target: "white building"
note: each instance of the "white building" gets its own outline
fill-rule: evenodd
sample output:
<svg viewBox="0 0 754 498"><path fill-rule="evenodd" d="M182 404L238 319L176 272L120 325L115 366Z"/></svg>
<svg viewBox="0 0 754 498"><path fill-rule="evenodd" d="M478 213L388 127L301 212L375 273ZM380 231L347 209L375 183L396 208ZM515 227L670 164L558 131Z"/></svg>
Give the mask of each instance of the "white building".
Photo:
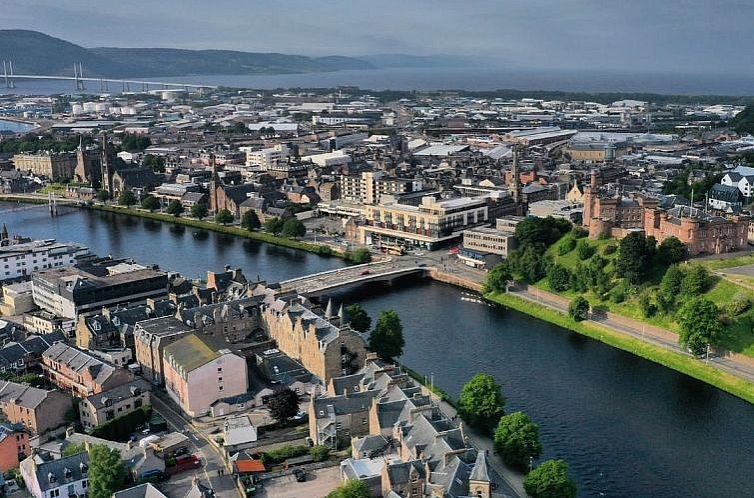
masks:
<svg viewBox="0 0 754 498"><path fill-rule="evenodd" d="M250 147L242 147L238 149L246 153L246 166L255 167L259 167L267 169L287 159L289 155L289 151L288 147L282 144L278 144L273 147L259 150L254 150Z"/></svg>
<svg viewBox="0 0 754 498"><path fill-rule="evenodd" d="M347 164L351 162L351 156L341 151L335 151L333 152L325 153L306 156L301 158L304 161L309 161L322 167L329 167Z"/></svg>
<svg viewBox="0 0 754 498"><path fill-rule="evenodd" d="M54 460L42 461L38 455L34 455L24 460L20 464L21 475L28 491L35 498L63 498L84 497L88 490L88 452L84 452Z"/></svg>
<svg viewBox="0 0 754 498"><path fill-rule="evenodd" d="M0 246L0 282L7 280L12 280L28 276L33 272L46 269L67 267L75 264L78 257L88 255L89 251L87 247L71 243L56 243L54 239L49 239L17 244L13 244L6 246Z"/></svg>

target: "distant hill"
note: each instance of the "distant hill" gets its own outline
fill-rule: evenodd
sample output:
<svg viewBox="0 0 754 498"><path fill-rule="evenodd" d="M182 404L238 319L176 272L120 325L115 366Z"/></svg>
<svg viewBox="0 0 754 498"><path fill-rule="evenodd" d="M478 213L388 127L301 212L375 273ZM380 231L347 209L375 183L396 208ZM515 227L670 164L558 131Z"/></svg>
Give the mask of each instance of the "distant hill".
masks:
<svg viewBox="0 0 754 498"><path fill-rule="evenodd" d="M73 75L73 64L80 62L83 66L85 76L126 77L175 76L213 74L269 74L332 71L347 69L372 69L376 66L365 60L345 56L314 57L273 53L260 53L222 50L189 50L158 48L85 48L39 32L23 30L0 30L0 59L13 60L15 74L34 74Z"/></svg>
<svg viewBox="0 0 754 498"><path fill-rule="evenodd" d="M386 68L415 68L438 67L465 67L477 64L477 62L470 59L456 56L440 55L420 56L401 54L377 54L373 55L361 56L359 58L372 64L377 67Z"/></svg>

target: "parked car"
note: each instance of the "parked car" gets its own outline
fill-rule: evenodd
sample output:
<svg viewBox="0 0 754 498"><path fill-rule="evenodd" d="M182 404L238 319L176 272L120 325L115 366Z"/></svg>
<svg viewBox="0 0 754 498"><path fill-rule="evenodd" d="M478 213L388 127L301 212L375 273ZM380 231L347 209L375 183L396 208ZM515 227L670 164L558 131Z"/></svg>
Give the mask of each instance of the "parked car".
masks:
<svg viewBox="0 0 754 498"><path fill-rule="evenodd" d="M306 476L305 472L301 469L295 469L294 471L294 475L297 481L298 482L302 482L306 481Z"/></svg>

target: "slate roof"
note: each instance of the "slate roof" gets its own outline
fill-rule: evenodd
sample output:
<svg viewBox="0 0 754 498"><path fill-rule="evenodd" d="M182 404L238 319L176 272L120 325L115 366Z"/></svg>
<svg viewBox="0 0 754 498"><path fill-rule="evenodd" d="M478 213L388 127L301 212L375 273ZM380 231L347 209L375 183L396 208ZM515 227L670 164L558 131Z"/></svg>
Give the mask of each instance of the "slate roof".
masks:
<svg viewBox="0 0 754 498"><path fill-rule="evenodd" d="M106 391L86 397L85 400L89 402L96 409L104 408L107 400L116 402L136 396L140 393L151 391L151 385L146 381L142 379L138 379L121 385Z"/></svg>
<svg viewBox="0 0 754 498"><path fill-rule="evenodd" d="M90 355L79 349L61 342L52 346L43 353L43 357L49 358L54 361L64 364L74 372L81 373L88 371L97 384L103 384L116 370L114 367Z"/></svg>
<svg viewBox="0 0 754 498"><path fill-rule="evenodd" d="M50 392L43 389L35 388L30 386L4 381L0 381L0 402L8 402L13 398L16 404L32 410L36 409L47 397Z"/></svg>
<svg viewBox="0 0 754 498"><path fill-rule="evenodd" d="M146 483L113 493L113 498L166 498L166 496L150 483Z"/></svg>
<svg viewBox="0 0 754 498"><path fill-rule="evenodd" d="M22 466L29 470L28 474L34 475L39 485L40 490L44 493L49 490L63 486L84 479L88 470L88 455L85 451L71 456L39 463L36 464L36 469L33 469L33 457L28 458L21 462Z"/></svg>

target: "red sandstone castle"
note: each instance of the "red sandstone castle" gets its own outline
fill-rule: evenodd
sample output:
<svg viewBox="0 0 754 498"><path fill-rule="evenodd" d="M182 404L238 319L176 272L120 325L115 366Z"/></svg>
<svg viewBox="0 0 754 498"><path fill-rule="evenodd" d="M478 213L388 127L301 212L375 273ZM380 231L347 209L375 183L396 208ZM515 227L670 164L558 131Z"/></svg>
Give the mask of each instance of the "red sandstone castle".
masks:
<svg viewBox="0 0 754 498"><path fill-rule="evenodd" d="M648 236L654 236L659 243L673 235L686 245L690 256L705 254L717 254L737 251L746 249L749 223L749 216L734 216L726 217L709 214L699 209L685 206L679 206L669 209L660 208L658 200L637 195L625 196L606 193L600 190L598 173L594 170L591 175L591 185L584 188L584 202L583 225L589 229L589 237L595 239L605 235L621 238L631 231L642 230Z"/></svg>

